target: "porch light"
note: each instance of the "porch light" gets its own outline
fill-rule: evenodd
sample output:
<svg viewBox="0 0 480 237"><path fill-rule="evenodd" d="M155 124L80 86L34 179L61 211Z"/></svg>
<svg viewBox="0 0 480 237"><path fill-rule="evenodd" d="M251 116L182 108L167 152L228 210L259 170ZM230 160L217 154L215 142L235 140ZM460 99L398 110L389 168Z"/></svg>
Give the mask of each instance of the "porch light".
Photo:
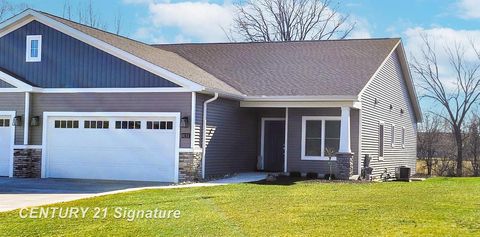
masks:
<svg viewBox="0 0 480 237"><path fill-rule="evenodd" d="M15 126L21 126L22 124L22 116L15 116L13 120L13 121L12 125Z"/></svg>
<svg viewBox="0 0 480 237"><path fill-rule="evenodd" d="M183 117L181 118L181 122L180 126L183 128L188 128L189 126L189 118L187 117Z"/></svg>
<svg viewBox="0 0 480 237"><path fill-rule="evenodd" d="M31 118L30 121L30 126L39 126L40 124L40 118L39 116L35 116Z"/></svg>

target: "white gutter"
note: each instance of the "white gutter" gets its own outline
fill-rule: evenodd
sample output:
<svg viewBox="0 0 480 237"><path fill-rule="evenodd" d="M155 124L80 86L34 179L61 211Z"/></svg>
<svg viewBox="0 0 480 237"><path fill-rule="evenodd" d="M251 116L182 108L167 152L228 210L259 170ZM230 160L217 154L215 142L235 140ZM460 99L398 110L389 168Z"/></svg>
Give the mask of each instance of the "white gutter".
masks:
<svg viewBox="0 0 480 237"><path fill-rule="evenodd" d="M202 179L206 178L205 177L205 167L206 147L206 140L207 120L207 105L212 102L218 99L218 93L215 93L214 97L208 100L203 103L203 115L202 134Z"/></svg>
<svg viewBox="0 0 480 237"><path fill-rule="evenodd" d="M30 94L31 93L27 92L25 94L25 103L24 122L24 145L28 145L29 141L29 134L30 108Z"/></svg>

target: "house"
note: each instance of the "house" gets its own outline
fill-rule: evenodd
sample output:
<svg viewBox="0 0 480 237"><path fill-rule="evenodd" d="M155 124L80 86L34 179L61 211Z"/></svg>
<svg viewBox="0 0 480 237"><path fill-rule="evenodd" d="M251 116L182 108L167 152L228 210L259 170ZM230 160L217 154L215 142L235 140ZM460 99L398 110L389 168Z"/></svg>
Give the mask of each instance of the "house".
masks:
<svg viewBox="0 0 480 237"><path fill-rule="evenodd" d="M363 158L367 153L373 158L371 164L377 174L402 165L415 167L417 122L421 121L421 113L400 39L376 39L263 43L227 43L203 44L149 45L79 24L39 11L28 10L0 24L0 176L23 177L99 179L176 182L246 171L293 172L329 174L331 165L338 178L345 179L360 172Z"/></svg>

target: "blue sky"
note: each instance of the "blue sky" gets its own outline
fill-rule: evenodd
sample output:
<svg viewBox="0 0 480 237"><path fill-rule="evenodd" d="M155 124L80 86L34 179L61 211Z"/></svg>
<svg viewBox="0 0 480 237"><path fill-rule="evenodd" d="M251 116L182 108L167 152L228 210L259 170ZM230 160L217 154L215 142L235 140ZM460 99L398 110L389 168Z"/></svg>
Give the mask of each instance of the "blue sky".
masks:
<svg viewBox="0 0 480 237"><path fill-rule="evenodd" d="M420 36L427 35L434 40L438 49L441 72L441 77L453 88L455 75L449 66L448 58L444 50L446 46L458 43L469 46L471 41L480 44L480 0L344 0L340 1L341 7L340 14L350 15L350 20L356 23L357 27L351 35L352 38L389 37L401 37L404 43L410 61L418 56L423 43ZM111 31L115 16L120 14L122 18L121 34L128 37L148 43L218 42L227 41L223 28L228 28L233 16L232 0L93 0L92 2L96 13ZM62 16L65 0L7 0L14 3L26 3L29 7ZM88 4L89 0L67 0L74 9L84 7ZM425 111L434 107L430 102L421 101ZM466 56L475 61L475 56L470 50ZM74 19L76 15L73 9Z"/></svg>
<svg viewBox="0 0 480 237"><path fill-rule="evenodd" d="M115 17L119 12L122 16L122 25L121 34L151 43L184 42L225 41L219 27L229 21L228 9L231 5L231 0L214 0L190 1L172 0L102 0L93 2L94 7L100 17L106 24L111 25ZM449 1L443 0L347 0L341 1L342 13L351 15L351 20L357 22L358 27L354 37L406 37L405 33L408 29L412 29L420 27L424 29L443 28L458 30L477 30L480 22L480 0ZM30 7L58 15L63 15L64 0L13 0L17 3L27 3ZM67 0L73 8L88 4L87 0ZM209 23L209 27L197 27L199 32L195 31L196 24ZM210 37L207 32L211 32Z"/></svg>

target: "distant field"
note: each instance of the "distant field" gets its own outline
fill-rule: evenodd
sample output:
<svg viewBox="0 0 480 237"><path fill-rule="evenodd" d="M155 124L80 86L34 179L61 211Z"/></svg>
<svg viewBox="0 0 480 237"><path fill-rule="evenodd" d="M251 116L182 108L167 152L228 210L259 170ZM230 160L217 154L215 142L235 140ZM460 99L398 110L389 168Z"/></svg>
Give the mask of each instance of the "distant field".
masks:
<svg viewBox="0 0 480 237"><path fill-rule="evenodd" d="M426 161L422 160L417 160L416 167L416 173L419 174L425 174L425 176L428 172L426 164ZM464 176L472 176L473 172L472 165L470 161L465 161L463 162L464 170ZM441 169L442 163L442 162L439 158L436 166L434 166L433 171L433 175L436 176L441 176L434 171ZM455 169L455 162L451 162L450 165L450 169L456 170ZM449 172L445 172L442 176L447 176L448 174L447 173Z"/></svg>

